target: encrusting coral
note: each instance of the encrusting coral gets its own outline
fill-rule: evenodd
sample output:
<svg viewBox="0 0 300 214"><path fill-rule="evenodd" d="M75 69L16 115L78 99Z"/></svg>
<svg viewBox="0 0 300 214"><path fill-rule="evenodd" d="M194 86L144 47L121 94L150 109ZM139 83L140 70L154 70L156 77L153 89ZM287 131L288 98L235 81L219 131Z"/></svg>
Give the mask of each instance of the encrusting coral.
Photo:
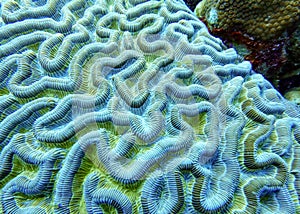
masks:
<svg viewBox="0 0 300 214"><path fill-rule="evenodd" d="M279 0L252 0L248 1L232 0L202 0L197 6L195 10L198 17L205 18L211 26L232 32L236 31L240 31L257 39L266 40L274 39L280 36L286 29L294 24L299 20L300 10L300 0L287 0L283 1Z"/></svg>
<svg viewBox="0 0 300 214"><path fill-rule="evenodd" d="M171 0L157 1L129 0L103 1L66 0L32 1L19 1L7 0L2 3L1 11L0 46L0 213L10 213L176 213L299 213L300 173L300 126L299 109L284 99L263 77L252 70L249 62L240 60L235 50L231 48L227 49L220 40L210 35L204 24L180 1Z"/></svg>

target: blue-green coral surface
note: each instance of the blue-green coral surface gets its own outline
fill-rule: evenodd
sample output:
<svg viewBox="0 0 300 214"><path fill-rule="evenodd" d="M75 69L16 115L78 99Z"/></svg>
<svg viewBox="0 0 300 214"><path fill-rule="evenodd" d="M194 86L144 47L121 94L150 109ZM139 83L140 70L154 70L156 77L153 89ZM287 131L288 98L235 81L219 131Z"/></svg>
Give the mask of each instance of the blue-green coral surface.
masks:
<svg viewBox="0 0 300 214"><path fill-rule="evenodd" d="M5 0L0 3L0 161L0 213L62 213L160 213L164 214L177 213L300 213L299 197L300 191L300 128L299 109L286 101L262 76L254 73L249 62L242 61L233 49L227 49L220 40L210 35L207 29L181 1L109 0L92 1L80 0Z"/></svg>

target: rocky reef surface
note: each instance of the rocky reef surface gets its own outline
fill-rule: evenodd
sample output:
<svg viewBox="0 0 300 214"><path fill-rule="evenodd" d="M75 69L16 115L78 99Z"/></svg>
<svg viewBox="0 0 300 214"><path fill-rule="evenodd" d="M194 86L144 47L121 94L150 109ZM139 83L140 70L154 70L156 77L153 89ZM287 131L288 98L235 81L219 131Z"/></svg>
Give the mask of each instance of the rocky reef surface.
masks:
<svg viewBox="0 0 300 214"><path fill-rule="evenodd" d="M1 3L0 40L0 213L10 213L206 213L300 213L300 111L297 106L283 98L263 76L252 71L251 63L240 58L234 49L225 47L221 40L210 35L206 27L187 7L183 1L167 0L163 1L123 0L109 1L61 0L21 1L7 0Z"/></svg>

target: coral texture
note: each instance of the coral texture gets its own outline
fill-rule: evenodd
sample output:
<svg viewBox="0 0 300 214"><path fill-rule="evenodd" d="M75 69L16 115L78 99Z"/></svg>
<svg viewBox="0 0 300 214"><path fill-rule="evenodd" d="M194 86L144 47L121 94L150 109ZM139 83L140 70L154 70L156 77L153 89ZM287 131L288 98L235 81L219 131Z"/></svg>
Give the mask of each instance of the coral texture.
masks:
<svg viewBox="0 0 300 214"><path fill-rule="evenodd" d="M209 24L216 28L221 28L230 31L240 31L258 39L267 40L276 38L282 34L286 29L296 23L300 15L300 0L287 0L283 1L279 0L252 0L248 1L234 0L202 0L197 6L195 11L198 17L201 17L207 19Z"/></svg>
<svg viewBox="0 0 300 214"><path fill-rule="evenodd" d="M260 75L253 72L249 62L240 60L234 49L226 49L220 40L211 36L203 23L180 1L171 0L159 1L148 1L138 0L92 1L78 0L20 1L6 0L1 5L0 53L0 213L161 213L299 213L300 173L300 128L299 109L288 102Z"/></svg>

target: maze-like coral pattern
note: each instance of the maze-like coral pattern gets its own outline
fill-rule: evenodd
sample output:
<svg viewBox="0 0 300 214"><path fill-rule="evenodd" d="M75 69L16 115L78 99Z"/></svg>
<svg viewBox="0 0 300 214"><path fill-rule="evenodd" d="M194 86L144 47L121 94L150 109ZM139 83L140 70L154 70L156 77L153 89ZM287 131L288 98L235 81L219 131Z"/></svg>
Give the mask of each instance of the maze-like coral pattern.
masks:
<svg viewBox="0 0 300 214"><path fill-rule="evenodd" d="M300 128L299 109L284 100L280 94L260 75L254 73L249 62L241 61L233 49L226 49L220 40L209 35L207 29L181 1L169 0L164 1L122 0L109 1L61 0L14 1L8 0L1 3L0 38L0 191L1 213L173 213L299 213L300 173Z"/></svg>

